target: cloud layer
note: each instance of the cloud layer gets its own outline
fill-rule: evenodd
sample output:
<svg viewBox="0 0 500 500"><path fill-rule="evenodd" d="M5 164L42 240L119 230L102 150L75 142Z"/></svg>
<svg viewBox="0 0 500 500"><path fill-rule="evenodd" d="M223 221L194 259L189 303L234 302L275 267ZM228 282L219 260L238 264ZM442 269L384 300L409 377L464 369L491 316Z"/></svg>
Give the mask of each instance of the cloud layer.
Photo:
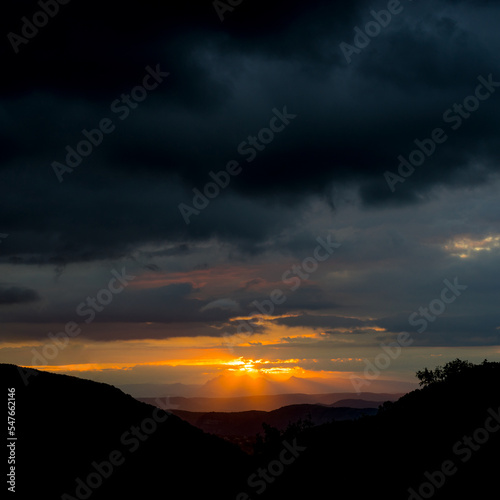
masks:
<svg viewBox="0 0 500 500"><path fill-rule="evenodd" d="M422 346L497 345L499 324L494 276L499 263L497 190L498 186L500 83L498 18L500 7L493 1L401 1L402 11L348 61L339 44L356 44L355 37L387 3L363 1L243 2L221 20L210 1L169 4L149 1L118 9L95 1L68 4L16 52L7 37L1 49L5 77L1 82L0 232L9 234L0 247L0 264L5 285L0 286L0 320L9 325L2 334L3 341L43 340L49 331L79 318L75 309L106 286L111 269L124 267L138 278L85 328L81 337L96 340L128 340L136 338L215 337L236 333L239 319L255 316L255 302L268 301L273 290L281 289L287 300L274 306L272 316L253 326L257 334L279 326L323 334L318 343L353 337L361 345L373 345L411 327L408 317L440 296L443 280L457 277L469 288L415 339ZM313 255L317 238L329 235L342 247L294 290L282 279L285 272ZM427 140L438 127L448 136L421 165L391 188L385 174L389 171L400 176L398 156L409 160L417 140ZM73 149L106 119L115 127L78 166L58 179L52 162L67 163L68 146ZM205 208L197 207L193 197L233 160L241 169ZM30 19L39 8L35 1L11 5L0 22L4 33L22 33L23 15ZM149 69L170 73L144 95L132 89L145 84ZM295 115L282 130L269 135L276 112ZM178 207L181 203L195 208L188 225ZM488 97L476 103L472 98L481 83Z"/></svg>

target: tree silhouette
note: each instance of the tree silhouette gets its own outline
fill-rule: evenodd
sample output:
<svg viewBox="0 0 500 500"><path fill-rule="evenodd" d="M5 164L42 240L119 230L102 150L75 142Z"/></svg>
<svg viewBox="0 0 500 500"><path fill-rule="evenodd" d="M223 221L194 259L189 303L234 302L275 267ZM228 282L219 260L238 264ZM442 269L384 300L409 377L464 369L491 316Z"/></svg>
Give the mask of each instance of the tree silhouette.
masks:
<svg viewBox="0 0 500 500"><path fill-rule="evenodd" d="M424 370L417 371L416 375L419 380L419 385L423 386L427 386L434 383L447 381L456 376L468 370L472 369L475 365L465 360L463 361L458 358L445 364L444 367L439 366L432 370L427 369L429 368L424 368Z"/></svg>

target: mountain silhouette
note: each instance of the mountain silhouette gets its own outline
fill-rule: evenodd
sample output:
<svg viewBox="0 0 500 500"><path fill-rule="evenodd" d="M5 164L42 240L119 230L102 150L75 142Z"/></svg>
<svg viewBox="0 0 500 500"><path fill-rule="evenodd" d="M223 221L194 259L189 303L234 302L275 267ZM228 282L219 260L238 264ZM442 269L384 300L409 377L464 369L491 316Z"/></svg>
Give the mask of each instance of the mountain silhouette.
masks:
<svg viewBox="0 0 500 500"><path fill-rule="evenodd" d="M109 385L68 376L18 368L13 365L0 364L0 377L6 398L8 388L15 388L16 484L14 499L72 499L181 498L190 499L205 498L207 492L217 493L217 498L234 498L233 490L246 479L242 473L248 459L236 446L201 431L175 416L138 401ZM90 473L92 485L102 484L88 491L77 478L86 483ZM114 452L113 458L118 465L113 466L109 456ZM109 462L114 469L107 479L109 468Z"/></svg>
<svg viewBox="0 0 500 500"><path fill-rule="evenodd" d="M360 409L373 408L377 408L382 405L385 401L389 400L392 401L393 399L386 398L386 399L377 401L360 399L343 399L329 405L334 408L342 407L343 408L353 408Z"/></svg>
<svg viewBox="0 0 500 500"><path fill-rule="evenodd" d="M456 359L427 378L423 377L424 387L402 397L398 401L384 404L377 415L353 421L335 422L304 430L296 435L297 442L306 449L294 465L293 472L269 485L259 499L286 499L323 498L326 491L333 498L369 499L373 498L418 500L430 498L434 500L472 498L484 499L498 497L498 472L500 461L500 363L485 363L474 366Z"/></svg>
<svg viewBox="0 0 500 500"><path fill-rule="evenodd" d="M341 404L346 407L378 407L383 401L394 401L400 398L404 393L391 394L381 393L347 393L310 394L281 394L225 398L205 397L169 397L168 401L172 409L196 412L235 412L259 410L264 411L271 411L286 406L304 404L335 405L339 400L350 400L352 404ZM141 401L154 405L157 398L136 398ZM356 406L355 402L361 400L367 401L361 406Z"/></svg>
<svg viewBox="0 0 500 500"><path fill-rule="evenodd" d="M264 411L228 412L192 412L181 410L173 410L171 412L184 420L208 433L214 434L236 443L244 443L251 446L255 441L256 434L262 433L264 423L280 431L285 431L289 425L302 421L307 422L314 426L329 422L359 418L364 415L374 415L378 411L375 407L366 408L332 407L328 406L303 404L305 405L292 405L268 412Z"/></svg>

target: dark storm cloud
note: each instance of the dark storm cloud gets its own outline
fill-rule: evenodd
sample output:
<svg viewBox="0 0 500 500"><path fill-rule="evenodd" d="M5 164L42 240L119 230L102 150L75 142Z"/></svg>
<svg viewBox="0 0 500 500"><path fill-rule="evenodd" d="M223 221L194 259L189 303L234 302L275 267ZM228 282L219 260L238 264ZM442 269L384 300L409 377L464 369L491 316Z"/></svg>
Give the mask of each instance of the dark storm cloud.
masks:
<svg viewBox="0 0 500 500"><path fill-rule="evenodd" d="M192 322L223 323L241 315L262 314L255 302L261 304L269 302L269 294L239 293L232 294L230 299L223 298L206 300L195 297L199 290L190 283L185 282L141 290L128 289L125 293L116 295L110 304L103 307L98 305L97 313L91 315L90 310L96 311L92 306L81 307L77 316L84 319L92 318L92 322L140 322L171 323ZM95 297L97 293L88 293L79 299L69 300L65 297L46 305L42 308L18 311L4 311L1 318L5 322L30 322L49 323L66 322L74 318L76 309L82 304L89 304L86 295L90 298ZM285 304L276 306L274 310L278 315L303 309L314 310L321 310L334 307L326 294L319 286L309 285L289 294ZM0 289L0 303L29 302L39 299L35 291L18 288ZM220 307L227 302L233 305L230 307Z"/></svg>
<svg viewBox="0 0 500 500"><path fill-rule="evenodd" d="M318 311L336 307L330 296L319 285L302 285L298 290L290 291L284 287L278 288L282 293L280 300L284 303L272 303L270 299L271 294L271 290L266 294L259 294L259 296L247 297L243 300L247 313L255 313L264 314L264 311L271 311L266 313L272 315L274 314L279 315L305 310ZM240 295L236 293L233 297L239 297Z"/></svg>
<svg viewBox="0 0 500 500"><path fill-rule="evenodd" d="M39 170L30 174L22 166L0 174L0 179L9 181L15 188L4 192L0 202L6 209L0 213L0 227L13 235L2 244L1 261L16 264L48 264L61 265L75 261L89 261L110 258L114 259L130 255L136 246L146 242L161 244L168 240L179 241L190 241L208 239L216 234L223 240L233 241L237 246L250 252L261 241L276 232L293 218L286 209L268 211L266 206L253 206L246 201L222 195L212 202L190 233L186 233L186 226L177 208L178 203L186 201L187 194L180 186L173 187L168 181L160 180L153 184L131 176L122 176L112 179L87 171L75 171L73 175L82 174L89 187L66 184L59 185L48 170L43 171L45 165L38 164ZM163 251L148 252L143 255L146 260L164 255L187 255L186 243L181 243L177 250L167 249ZM19 193L24 193L23 202L19 201Z"/></svg>
<svg viewBox="0 0 500 500"><path fill-rule="evenodd" d="M316 329L335 329L339 328L343 329L348 328L357 328L369 326L373 326L375 323L371 321L365 321L355 318L342 317L329 315L322 316L318 316L307 314L303 314L298 316L281 318L274 320L277 324L293 327L308 327Z"/></svg>
<svg viewBox="0 0 500 500"><path fill-rule="evenodd" d="M38 310L33 309L16 312L10 311L5 312L2 317L5 322L64 323L73 320L83 323L104 322L131 322L140 323L153 322L164 323L209 321L220 321L228 318L228 313L221 310L211 310L200 314L199 309L208 302L194 299L191 295L195 290L190 283L179 283L153 289L139 290L129 290L125 293L116 295L110 303L104 307L97 303L97 308L93 308L84 296L81 301L68 301L50 304L43 308ZM89 294L90 299L97 295Z"/></svg>
<svg viewBox="0 0 500 500"><path fill-rule="evenodd" d="M319 28L324 34L329 32L332 26L340 26L343 20L349 19L362 2L339 2L335 5L321 0L310 1L308 9L300 1L248 2L239 8L231 23L222 26L211 2L200 1L171 3L167 6L161 2L149 0L128 8L117 8L94 0L83 4L73 3L61 7L58 15L27 44L19 45L19 54L15 54L9 42L2 46L2 51L16 72L0 84L5 93L16 93L34 88L44 88L60 90L67 94L85 95L91 98L110 97L127 86L136 84L146 63L155 63L157 56L170 62L172 71L176 74L175 90L169 92L171 99L188 107L202 104L212 106L217 90L193 59L191 52L195 48L218 42L230 49L231 45L240 45L247 50L294 57L300 51L309 59L318 57L313 40L305 36ZM19 2L9 8L1 23L3 32L21 34L22 16L32 17L40 8L36 2ZM332 19L327 23L322 21L320 12L326 13ZM283 45L277 42L284 37L289 43Z"/></svg>
<svg viewBox="0 0 500 500"><path fill-rule="evenodd" d="M310 314L304 314L297 316L280 318L272 321L277 324L289 327L304 327L323 331L325 335L352 334L370 334L372 341L377 343L395 341L397 335L401 332L408 332L413 340L413 346L447 346L498 345L500 337L500 319L498 314L470 315L450 315L436 318L434 322L427 322L423 330L423 322L419 323L418 328L409 323L408 316L396 315L392 317L364 320L327 315L317 316ZM385 328L385 333L373 328Z"/></svg>
<svg viewBox="0 0 500 500"><path fill-rule="evenodd" d="M149 257L153 257L172 256L185 255L189 253L189 246L186 244L181 244L174 247L158 251L144 252L145 256Z"/></svg>
<svg viewBox="0 0 500 500"><path fill-rule="evenodd" d="M471 314L463 315L459 313L454 315L444 315L431 322L427 322L424 329L424 323L419 323L418 328L409 323L408 317L396 316L389 318L383 318L376 320L377 324L391 332L400 332L405 331L411 334L415 346L441 346L446 345L450 346L471 345L498 345L500 337L500 318L498 314L485 314L477 315ZM378 337L382 340L386 335L379 332Z"/></svg>
<svg viewBox="0 0 500 500"><path fill-rule="evenodd" d="M34 290L26 288L18 287L8 287L0 285L0 306L6 305L23 304L27 304L41 300L39 294Z"/></svg>
<svg viewBox="0 0 500 500"><path fill-rule="evenodd" d="M45 263L61 266L74 261L86 261L127 256L141 243L173 241L181 245L215 236L253 254L261 251L260 243L293 223L307 199L315 194L331 199L331 186L354 182L366 204L422 202L430 187L443 184L451 186L486 182L500 159L497 117L500 101L495 93L393 194L382 177L385 170L396 171L398 154L409 155L415 138L424 138L442 124L442 112L474 92L479 74L500 80L497 53L500 43L496 27L487 21L499 11L494 2L402 2L404 10L348 64L339 47L340 42L353 43L354 29L370 20L370 10L386 8L386 2L354 1L316 2L243 2L221 23L210 1L166 4L150 1L128 8L117 8L96 2L70 3L15 54L6 37L1 50L5 76L0 83L2 103L2 141L0 229L13 235L2 247L2 260L14 263ZM111 117L110 103L142 82L147 65L171 73L122 123L115 116L116 130L60 184L50 166L53 161L64 161L66 144L74 147L82 139L81 130L95 128L103 117ZM238 159L244 168L220 197L186 227L178 210L179 202L192 203L193 188L203 189L211 171L222 170L231 159ZM269 124L273 108L284 109L298 116L250 165L237 151L239 143ZM35 1L10 5L0 23L4 33L20 33L23 15L29 18L39 9Z"/></svg>

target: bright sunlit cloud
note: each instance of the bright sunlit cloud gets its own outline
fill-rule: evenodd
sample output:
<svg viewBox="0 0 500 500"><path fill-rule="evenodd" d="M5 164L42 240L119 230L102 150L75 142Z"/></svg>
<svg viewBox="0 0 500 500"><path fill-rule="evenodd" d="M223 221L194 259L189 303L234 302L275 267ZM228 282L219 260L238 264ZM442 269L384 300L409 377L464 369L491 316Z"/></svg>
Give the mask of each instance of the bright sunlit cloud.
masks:
<svg viewBox="0 0 500 500"><path fill-rule="evenodd" d="M444 249L452 255L462 258L469 258L481 252L488 252L494 249L500 248L500 235L490 235L483 238L475 238L467 236L458 236L445 245L444 244Z"/></svg>

